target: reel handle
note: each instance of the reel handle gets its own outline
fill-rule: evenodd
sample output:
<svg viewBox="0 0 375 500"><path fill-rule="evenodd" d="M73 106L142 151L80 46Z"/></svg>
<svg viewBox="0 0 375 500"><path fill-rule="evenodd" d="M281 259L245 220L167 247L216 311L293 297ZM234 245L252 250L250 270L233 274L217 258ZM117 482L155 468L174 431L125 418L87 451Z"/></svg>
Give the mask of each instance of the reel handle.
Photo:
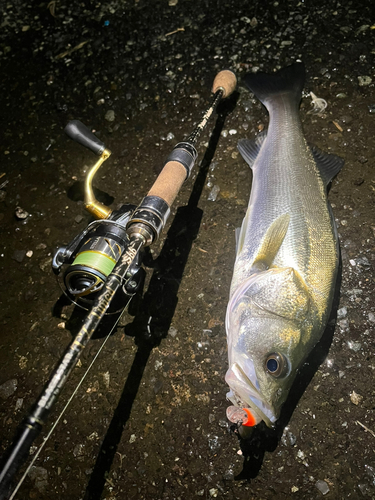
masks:
<svg viewBox="0 0 375 500"><path fill-rule="evenodd" d="M71 139L89 149L97 155L100 156L104 152L105 148L104 143L97 138L81 121L77 120L71 120L66 126L64 130L65 132Z"/></svg>

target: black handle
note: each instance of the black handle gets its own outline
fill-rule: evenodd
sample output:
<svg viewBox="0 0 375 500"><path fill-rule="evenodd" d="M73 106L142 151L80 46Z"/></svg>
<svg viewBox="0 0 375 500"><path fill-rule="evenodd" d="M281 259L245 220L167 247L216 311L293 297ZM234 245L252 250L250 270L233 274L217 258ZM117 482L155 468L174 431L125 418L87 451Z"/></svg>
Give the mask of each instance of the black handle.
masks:
<svg viewBox="0 0 375 500"><path fill-rule="evenodd" d="M25 462L29 455L29 451L32 444L35 439L39 434L42 426L35 422L31 424L28 422L24 421L19 428L16 438L11 448L9 449L4 461L1 465L2 467L0 473L0 500L6 500L14 490L12 486L12 481L16 473L21 466Z"/></svg>
<svg viewBox="0 0 375 500"><path fill-rule="evenodd" d="M102 154L105 149L104 143L97 138L83 123L78 120L71 120L66 126L64 130L65 132L70 138L84 146L99 156Z"/></svg>

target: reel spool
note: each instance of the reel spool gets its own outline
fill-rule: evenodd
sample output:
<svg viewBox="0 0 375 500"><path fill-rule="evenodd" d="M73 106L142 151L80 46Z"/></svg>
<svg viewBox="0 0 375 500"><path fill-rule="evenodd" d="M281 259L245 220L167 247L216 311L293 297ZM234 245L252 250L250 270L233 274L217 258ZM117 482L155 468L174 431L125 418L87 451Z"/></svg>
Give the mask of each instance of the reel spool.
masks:
<svg viewBox="0 0 375 500"><path fill-rule="evenodd" d="M93 234L89 234L76 256L73 262L68 268L64 274L64 283L69 293L77 297L83 297L100 290L109 274L119 259L125 247L122 242L114 238L112 234L105 231L105 234L100 234L105 228L99 226Z"/></svg>
<svg viewBox="0 0 375 500"><path fill-rule="evenodd" d="M126 232L126 226L132 215L135 208L135 205L125 204L118 211L112 212L108 219L95 221L90 224L68 245L59 248L53 257L52 268L58 279L60 286L67 297L75 304L85 309L93 302L98 293L102 289L107 278L122 255L129 245L129 238ZM133 295L138 290L142 277L139 261L134 263L129 271L129 278L125 284L123 292L127 295Z"/></svg>

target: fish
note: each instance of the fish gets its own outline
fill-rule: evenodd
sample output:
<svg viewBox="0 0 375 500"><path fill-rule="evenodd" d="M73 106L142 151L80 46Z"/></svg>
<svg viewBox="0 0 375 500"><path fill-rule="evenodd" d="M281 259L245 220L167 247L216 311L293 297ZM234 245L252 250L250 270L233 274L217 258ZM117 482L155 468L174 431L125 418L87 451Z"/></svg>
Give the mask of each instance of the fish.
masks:
<svg viewBox="0 0 375 500"><path fill-rule="evenodd" d="M237 238L237 250L226 315L226 327L228 350L228 369L224 378L230 389L226 397L233 403L227 410L227 418L240 428L257 426L262 420L269 428L274 428L298 372L312 349L322 337L330 317L338 274L339 248L337 229L327 196L330 183L343 167L344 160L336 155L324 153L316 147L308 144L304 136L299 108L305 81L305 65L301 62L297 62L274 73L252 73L244 77L244 84L265 106L269 114L268 130L257 135L253 140L241 139L238 144L239 152L251 168L253 176L249 204Z"/></svg>

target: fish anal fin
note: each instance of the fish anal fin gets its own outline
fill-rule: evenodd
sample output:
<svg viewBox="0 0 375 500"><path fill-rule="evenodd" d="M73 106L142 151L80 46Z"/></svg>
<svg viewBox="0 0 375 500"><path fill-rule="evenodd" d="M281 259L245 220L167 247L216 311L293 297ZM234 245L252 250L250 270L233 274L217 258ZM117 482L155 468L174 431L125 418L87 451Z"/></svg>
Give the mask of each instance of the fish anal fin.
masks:
<svg viewBox="0 0 375 500"><path fill-rule="evenodd" d="M287 213L278 217L270 226L264 236L257 254L253 262L251 269L252 272L256 272L263 271L270 268L283 242L289 226L290 219L290 215Z"/></svg>
<svg viewBox="0 0 375 500"><path fill-rule="evenodd" d="M342 168L344 164L344 160L338 156L333 154L329 154L322 151L314 145L310 145L310 148L317 166L321 175L324 185L327 186L335 176L339 173Z"/></svg>

